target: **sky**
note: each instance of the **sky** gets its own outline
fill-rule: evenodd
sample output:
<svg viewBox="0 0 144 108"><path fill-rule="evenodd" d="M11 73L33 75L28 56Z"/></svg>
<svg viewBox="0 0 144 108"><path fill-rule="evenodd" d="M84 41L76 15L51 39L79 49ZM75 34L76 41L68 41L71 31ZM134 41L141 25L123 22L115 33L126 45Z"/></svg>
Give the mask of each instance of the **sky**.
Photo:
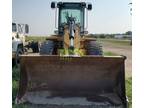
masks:
<svg viewBox="0 0 144 108"><path fill-rule="evenodd" d="M92 3L93 7L92 11L89 11L88 14L88 29L87 29L89 33L99 34L100 33L110 33L108 34L115 33L125 33L126 31L130 31L132 27L131 26L132 19L130 13L130 5L127 5L132 1L130 0L70 0L73 1L78 1L76 2L83 1ZM54 34L55 29L56 31L55 24L55 10L51 9L51 7L50 6L52 1L71 1L69 0L12 0L12 21L17 23L21 23L28 24L30 29L30 35L44 36Z"/></svg>

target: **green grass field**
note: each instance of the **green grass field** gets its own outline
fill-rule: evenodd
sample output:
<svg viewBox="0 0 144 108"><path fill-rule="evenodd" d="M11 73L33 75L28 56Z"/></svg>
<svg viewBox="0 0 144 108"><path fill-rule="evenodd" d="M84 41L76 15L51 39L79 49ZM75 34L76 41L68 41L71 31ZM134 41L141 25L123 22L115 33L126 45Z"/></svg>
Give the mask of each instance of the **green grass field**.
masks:
<svg viewBox="0 0 144 108"><path fill-rule="evenodd" d="M18 89L19 73L20 73L19 66L17 67L13 67L12 73L13 71L12 78L13 78L12 83L12 96L13 108L28 108L28 106L26 105L16 105L14 104ZM128 97L129 101L130 107L131 108L132 102L132 78L126 78L126 93ZM104 42L108 42L107 41L118 45L119 44L125 45L129 45L129 41L123 40L107 39L100 39L100 41ZM38 41L43 41L47 38L45 37L27 37L26 39L27 41L31 40ZM104 52L104 55L111 56L118 55L112 52L108 51L109 52Z"/></svg>
<svg viewBox="0 0 144 108"><path fill-rule="evenodd" d="M132 108L132 78L127 78L126 81L126 94L128 97L130 108Z"/></svg>
<svg viewBox="0 0 144 108"><path fill-rule="evenodd" d="M102 55L107 56L115 56L119 55L110 51L107 52L103 52L105 53Z"/></svg>
<svg viewBox="0 0 144 108"><path fill-rule="evenodd" d="M130 43L131 41L130 40L120 39L98 39L100 42L105 43L109 43L113 44L118 45L131 46Z"/></svg>
<svg viewBox="0 0 144 108"><path fill-rule="evenodd" d="M26 39L26 41L37 41L41 42L45 40L46 40L47 37L41 36L42 37L34 36L27 36Z"/></svg>
<svg viewBox="0 0 144 108"><path fill-rule="evenodd" d="M116 44L124 45L128 45L129 47L130 43L130 40L122 39L116 39L108 38L108 39L106 38L102 39L102 38L98 38L98 41L103 42L108 42ZM26 41L32 41L30 40L37 41L43 41L48 37L44 36L40 36L42 37L38 36L27 36L26 39Z"/></svg>

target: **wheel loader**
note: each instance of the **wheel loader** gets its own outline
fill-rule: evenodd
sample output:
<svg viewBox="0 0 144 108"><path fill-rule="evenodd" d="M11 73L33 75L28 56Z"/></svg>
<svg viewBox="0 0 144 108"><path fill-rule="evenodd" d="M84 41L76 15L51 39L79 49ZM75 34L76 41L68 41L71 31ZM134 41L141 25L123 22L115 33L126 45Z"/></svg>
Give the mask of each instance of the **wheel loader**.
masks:
<svg viewBox="0 0 144 108"><path fill-rule="evenodd" d="M16 99L16 104L25 103L30 103L34 105L46 105L52 108L128 108L126 95L125 88L125 64L126 56L103 56L102 48L95 38L89 37L86 30L88 25L88 13L92 8L92 4L84 2L52 2L51 7L55 12L55 25L58 31L55 31L55 35L48 37L45 42L41 44L40 52L36 54L21 55L20 64L20 73L19 90Z"/></svg>

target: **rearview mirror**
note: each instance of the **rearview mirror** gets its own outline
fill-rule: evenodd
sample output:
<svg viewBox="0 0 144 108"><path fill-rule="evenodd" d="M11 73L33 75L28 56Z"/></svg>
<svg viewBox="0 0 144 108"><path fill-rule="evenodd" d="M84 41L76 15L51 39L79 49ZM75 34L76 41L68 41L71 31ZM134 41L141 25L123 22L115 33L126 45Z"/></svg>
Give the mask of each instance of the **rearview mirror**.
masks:
<svg viewBox="0 0 144 108"><path fill-rule="evenodd" d="M55 8L56 6L55 7L55 2L52 2L51 4L51 8Z"/></svg>
<svg viewBox="0 0 144 108"><path fill-rule="evenodd" d="M92 4L88 4L88 5L87 9L90 10L92 10Z"/></svg>

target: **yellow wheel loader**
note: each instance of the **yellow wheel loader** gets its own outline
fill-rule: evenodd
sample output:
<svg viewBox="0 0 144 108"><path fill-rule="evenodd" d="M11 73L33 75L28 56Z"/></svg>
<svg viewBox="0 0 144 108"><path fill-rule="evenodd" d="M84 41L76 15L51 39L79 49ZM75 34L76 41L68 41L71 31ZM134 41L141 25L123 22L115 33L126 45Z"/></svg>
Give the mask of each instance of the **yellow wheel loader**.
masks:
<svg viewBox="0 0 144 108"><path fill-rule="evenodd" d="M21 55L20 64L20 76L19 89L16 100L16 104L27 102L33 104L42 104L47 105L52 107L49 108L128 108L127 104L127 100L125 90L125 56L103 56L102 47L97 42L95 38L88 37L86 32L88 17L88 11L92 9L92 4L83 2L51 2L51 8L55 9L56 15L55 17L56 21L56 25L58 29L53 36L48 37L45 42L41 44L40 51L38 54L33 54Z"/></svg>

